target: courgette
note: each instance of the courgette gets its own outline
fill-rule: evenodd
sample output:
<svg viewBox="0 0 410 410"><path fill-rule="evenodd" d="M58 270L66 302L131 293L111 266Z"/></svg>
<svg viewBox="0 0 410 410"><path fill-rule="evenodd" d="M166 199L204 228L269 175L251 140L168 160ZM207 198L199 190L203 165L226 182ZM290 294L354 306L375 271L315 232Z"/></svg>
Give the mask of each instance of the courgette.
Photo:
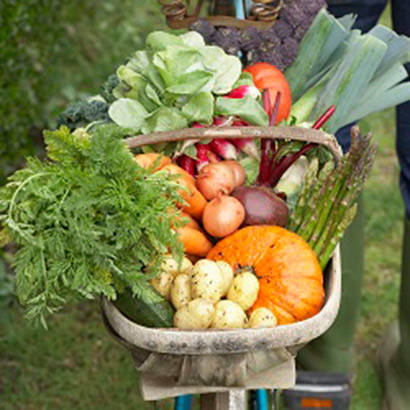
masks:
<svg viewBox="0 0 410 410"><path fill-rule="evenodd" d="M171 304L165 299L147 282L142 285L145 288L137 295L133 296L131 291L127 289L122 293L118 297L113 303L126 317L140 325L158 328L168 328L173 327L173 322L174 310Z"/></svg>

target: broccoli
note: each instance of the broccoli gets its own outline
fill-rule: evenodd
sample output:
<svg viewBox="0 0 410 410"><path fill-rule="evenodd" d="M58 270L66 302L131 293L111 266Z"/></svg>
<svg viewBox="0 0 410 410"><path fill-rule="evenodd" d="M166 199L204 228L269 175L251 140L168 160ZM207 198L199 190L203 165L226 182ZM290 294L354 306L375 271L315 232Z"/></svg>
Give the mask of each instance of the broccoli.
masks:
<svg viewBox="0 0 410 410"><path fill-rule="evenodd" d="M119 84L119 80L116 74L111 74L107 79L101 88L100 92L102 96L108 103L112 103L115 99L113 95L113 91L117 86Z"/></svg>
<svg viewBox="0 0 410 410"><path fill-rule="evenodd" d="M252 64L258 62L269 62L275 65L282 70L286 69L293 61L297 54L299 44L319 10L326 5L326 0L284 0L278 19L271 28L263 30L259 30L253 27L242 30L232 27L215 27L205 20L201 19L190 25L191 30L197 31L203 35L206 43L216 45L224 49L226 53L233 54L237 54L240 50L247 59L247 64Z"/></svg>
<svg viewBox="0 0 410 410"><path fill-rule="evenodd" d="M79 101L68 106L66 110L61 113L57 120L58 127L65 125L71 130L81 127L83 127L97 120L108 120L108 103L98 100L92 100L90 101Z"/></svg>

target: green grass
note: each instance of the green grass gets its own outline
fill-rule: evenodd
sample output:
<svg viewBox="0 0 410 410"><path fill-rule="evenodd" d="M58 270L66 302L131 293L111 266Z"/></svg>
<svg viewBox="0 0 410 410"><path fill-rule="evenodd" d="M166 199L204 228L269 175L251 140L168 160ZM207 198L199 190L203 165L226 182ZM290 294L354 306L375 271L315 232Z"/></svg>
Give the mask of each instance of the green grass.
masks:
<svg viewBox="0 0 410 410"><path fill-rule="evenodd" d="M72 409L81 410L96 409L103 410L154 409L155 405L142 402L138 389L138 378L128 353L109 337L100 318L98 304L92 302L69 306L62 312L50 319L48 331L32 327L23 319L21 309L15 305L0 311L0 409L9 410ZM356 352L357 360L353 402L353 410L375 410L379 408L382 396L382 389L375 360L378 343L386 325L396 317L397 307L403 207L398 187L398 167L394 145L394 113L392 109L372 116L361 122L362 129L372 131L379 145L379 149L375 167L365 189L364 195L366 211L366 269L363 286L362 309L356 340ZM93 40L91 36L82 46L91 48L84 54L92 56L92 65L86 58L78 66L79 71L90 70L99 61L99 55L93 55ZM87 81L93 84L94 72L89 71L84 77L84 81L76 80L84 92L93 93L92 87L87 87ZM150 22L158 22L158 17L151 12L144 16L139 13L138 18L147 29ZM99 67L95 75L102 79L107 74L106 69ZM171 400L160 403L160 408L170 408ZM108 65L109 55L101 54L104 66ZM129 31L133 16L127 16ZM62 90L63 95L70 94L70 88Z"/></svg>

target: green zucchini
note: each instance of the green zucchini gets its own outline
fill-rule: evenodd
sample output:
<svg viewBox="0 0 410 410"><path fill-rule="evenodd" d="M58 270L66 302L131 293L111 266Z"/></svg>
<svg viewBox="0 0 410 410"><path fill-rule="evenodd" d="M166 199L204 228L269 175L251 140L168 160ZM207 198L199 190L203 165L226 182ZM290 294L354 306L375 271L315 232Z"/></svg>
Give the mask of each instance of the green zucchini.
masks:
<svg viewBox="0 0 410 410"><path fill-rule="evenodd" d="M136 322L137 324L149 327L162 328L168 328L173 327L173 322L174 310L171 304L166 300L147 282L142 285L145 288L137 295L133 296L131 291L127 289L122 293L118 297L113 303L121 312L131 320Z"/></svg>

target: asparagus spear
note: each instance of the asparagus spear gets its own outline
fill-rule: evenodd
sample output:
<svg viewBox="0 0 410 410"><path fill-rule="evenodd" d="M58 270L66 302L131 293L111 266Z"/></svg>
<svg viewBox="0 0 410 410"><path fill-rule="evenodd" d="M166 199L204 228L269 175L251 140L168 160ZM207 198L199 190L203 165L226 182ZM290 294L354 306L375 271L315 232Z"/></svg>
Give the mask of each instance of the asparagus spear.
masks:
<svg viewBox="0 0 410 410"><path fill-rule="evenodd" d="M347 211L342 221L338 226L336 231L329 241L325 246L319 256L319 262L322 269L324 269L326 266L335 248L342 238L345 231L352 222L357 211L357 203Z"/></svg>
<svg viewBox="0 0 410 410"><path fill-rule="evenodd" d="M305 182L291 218L290 228L306 240L318 256L321 267L325 267L335 247L352 221L357 209L356 201L361 191L375 159L376 146L372 142L370 134L362 137L357 126L351 129L351 147L348 153L341 159L334 170L328 163L314 178L315 164L312 164L305 178Z"/></svg>
<svg viewBox="0 0 410 410"><path fill-rule="evenodd" d="M300 191L296 206L296 210L289 225L289 229L294 230L299 225L303 218L303 211L305 208L314 180L317 175L319 164L319 160L316 158L314 158L309 165L309 167L306 173L302 189Z"/></svg>

